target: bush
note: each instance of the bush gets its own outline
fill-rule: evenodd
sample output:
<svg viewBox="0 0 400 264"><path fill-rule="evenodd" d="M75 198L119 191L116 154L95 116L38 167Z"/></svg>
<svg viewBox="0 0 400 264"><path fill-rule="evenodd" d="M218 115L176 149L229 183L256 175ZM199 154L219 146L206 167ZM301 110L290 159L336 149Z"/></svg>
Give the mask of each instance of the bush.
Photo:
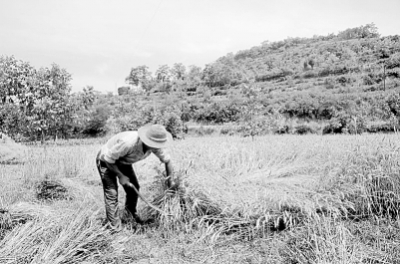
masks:
<svg viewBox="0 0 400 264"><path fill-rule="evenodd" d="M399 78L400 78L400 69L398 68L394 69L392 69L387 71L386 75L388 76L386 77Z"/></svg>
<svg viewBox="0 0 400 264"><path fill-rule="evenodd" d="M301 124L294 127L294 133L297 134L304 135L302 134L307 134L316 133L316 131L311 127L307 124Z"/></svg>
<svg viewBox="0 0 400 264"><path fill-rule="evenodd" d="M350 120L346 123L346 128L348 133L353 134L360 134L366 131L366 122L364 117L358 116L352 116Z"/></svg>
<svg viewBox="0 0 400 264"><path fill-rule="evenodd" d="M86 125L85 124L82 130L82 134L91 136L95 136L104 135L106 132L106 125L111 111L107 108L103 106L97 106L93 112L90 119L88 121Z"/></svg>
<svg viewBox="0 0 400 264"><path fill-rule="evenodd" d="M152 123L160 124L164 126L165 126L167 131L170 132L173 137L174 138L181 139L185 136L183 136L185 127L184 124L179 115L173 112L168 113L164 112L164 113L160 115L156 118L152 120Z"/></svg>
<svg viewBox="0 0 400 264"><path fill-rule="evenodd" d="M343 86L345 86L349 81L346 77L342 76L341 76L337 78L336 81Z"/></svg>
<svg viewBox="0 0 400 264"><path fill-rule="evenodd" d="M396 68L400 68L400 55L398 53L394 54L394 55L390 57L390 59L386 61L386 66L388 70Z"/></svg>
<svg viewBox="0 0 400 264"><path fill-rule="evenodd" d="M390 112L392 113L396 116L400 116L400 93L391 93L387 96L386 101L386 103L389 108Z"/></svg>
<svg viewBox="0 0 400 264"><path fill-rule="evenodd" d="M193 121L201 123L204 122L209 122L219 124L221 123L234 122L238 120L240 116L240 106L234 102L226 103L221 103L213 102L215 103L201 105L198 107L193 107L194 114L192 115Z"/></svg>
<svg viewBox="0 0 400 264"><path fill-rule="evenodd" d="M374 83L373 79L372 79L371 75L364 75L362 78L364 86L365 85L373 85Z"/></svg>
<svg viewBox="0 0 400 264"><path fill-rule="evenodd" d="M115 117L111 117L107 120L105 129L107 134L114 134L125 131L131 131L136 130L142 125L144 125L144 123L136 118L131 116L125 115L127 116Z"/></svg>
<svg viewBox="0 0 400 264"><path fill-rule="evenodd" d="M317 73L313 71L308 71L306 72L301 76L306 79L310 78L314 78L318 76L318 73Z"/></svg>
<svg viewBox="0 0 400 264"><path fill-rule="evenodd" d="M368 124L366 127L366 131L369 133L387 133L396 131L398 128L398 126L397 126L391 122L378 122L380 123L376 123Z"/></svg>
<svg viewBox="0 0 400 264"><path fill-rule="evenodd" d="M331 71L328 65L327 67L322 69L318 72L318 76L321 77L329 76L331 73Z"/></svg>
<svg viewBox="0 0 400 264"><path fill-rule="evenodd" d="M323 127L323 129L322 133L325 134L331 134L342 133L343 127L343 125L335 119L336 120L330 120L328 124Z"/></svg>
<svg viewBox="0 0 400 264"><path fill-rule="evenodd" d="M323 129L323 134L349 133L350 134L359 134L365 131L366 131L366 121L364 117L356 115L351 115L345 112L340 112L335 115Z"/></svg>
<svg viewBox="0 0 400 264"><path fill-rule="evenodd" d="M289 125L285 124L282 125L273 130L274 133L277 134L288 134L290 133L290 129Z"/></svg>
<svg viewBox="0 0 400 264"><path fill-rule="evenodd" d="M205 126L201 125L199 126L193 127L189 127L188 130L188 134L192 135L201 136L207 135L211 135L217 132L214 126Z"/></svg>
<svg viewBox="0 0 400 264"><path fill-rule="evenodd" d="M222 135L228 135L230 136L235 134L236 132L236 131L235 127L231 126L225 126L221 128L220 133Z"/></svg>
<svg viewBox="0 0 400 264"><path fill-rule="evenodd" d="M246 137L251 136L251 137L263 135L268 134L269 132L270 127L268 123L268 120L264 118L256 118L258 119L247 120L243 120L240 124L237 130L238 133L242 136Z"/></svg>
<svg viewBox="0 0 400 264"><path fill-rule="evenodd" d="M332 78L326 78L324 82L324 85L326 89L334 89L335 87L335 80Z"/></svg>

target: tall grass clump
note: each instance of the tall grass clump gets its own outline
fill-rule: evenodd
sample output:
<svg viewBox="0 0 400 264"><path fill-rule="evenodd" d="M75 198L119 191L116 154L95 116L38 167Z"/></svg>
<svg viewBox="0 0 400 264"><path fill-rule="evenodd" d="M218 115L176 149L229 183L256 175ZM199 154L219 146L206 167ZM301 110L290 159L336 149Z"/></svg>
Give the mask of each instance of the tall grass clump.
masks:
<svg viewBox="0 0 400 264"><path fill-rule="evenodd" d="M224 235L228 235L233 236L239 239L252 240L255 238L265 237L275 231L281 231L299 224L303 221L304 215L302 211L297 208L286 206L282 206L278 208L271 208L250 213L242 209L237 208L233 210L222 204L212 200L202 191L189 185L181 172L175 178L175 183L171 188L167 188L165 184L159 184L161 182L158 178L153 184L158 185L158 193L148 206L147 206L140 212L146 223L153 223L153 226L169 231L192 231L196 229L206 228L208 233L215 238Z"/></svg>
<svg viewBox="0 0 400 264"><path fill-rule="evenodd" d="M354 205L353 215L360 218L374 216L392 219L400 219L400 168L399 161L400 155L399 148L389 137L386 143L384 137L379 144L373 144L365 142L364 146L358 147L351 153L347 154L347 162L343 164L341 171L336 179L339 187L345 194L345 198L351 201Z"/></svg>
<svg viewBox="0 0 400 264"><path fill-rule="evenodd" d="M309 219L307 223L303 226L290 231L287 236L286 245L281 248L281 254L285 261L284 263L308 263L312 264L329 263L365 263L366 255L364 250L346 227L344 222L338 221L328 217L318 217L313 219Z"/></svg>

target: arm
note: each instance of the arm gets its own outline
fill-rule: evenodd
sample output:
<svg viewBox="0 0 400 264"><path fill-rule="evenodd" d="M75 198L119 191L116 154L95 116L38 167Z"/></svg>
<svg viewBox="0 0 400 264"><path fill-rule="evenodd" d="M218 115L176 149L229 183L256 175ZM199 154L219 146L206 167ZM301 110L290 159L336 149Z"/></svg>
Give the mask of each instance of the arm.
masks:
<svg viewBox="0 0 400 264"><path fill-rule="evenodd" d="M124 186L127 185L131 184L129 178L120 171L118 167L115 163L110 163L106 161L103 163L105 163L108 169L109 169L117 175L119 180L120 184Z"/></svg>
<svg viewBox="0 0 400 264"><path fill-rule="evenodd" d="M166 179L167 186L169 189L172 185L173 181L172 177L174 172L174 170L171 160L169 160L169 161L165 163Z"/></svg>
<svg viewBox="0 0 400 264"><path fill-rule="evenodd" d="M168 188L171 188L173 181L174 168L172 164L171 158L168 151L165 149L156 149L154 150L153 151L153 155L154 154L159 158L161 162L165 164L165 172L166 183Z"/></svg>

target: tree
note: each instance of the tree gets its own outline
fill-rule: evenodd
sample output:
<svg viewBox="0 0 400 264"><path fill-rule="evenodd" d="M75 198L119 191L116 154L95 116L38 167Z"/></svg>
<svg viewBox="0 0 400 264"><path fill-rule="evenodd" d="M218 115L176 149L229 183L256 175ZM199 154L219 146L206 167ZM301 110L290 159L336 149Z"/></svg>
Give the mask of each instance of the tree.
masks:
<svg viewBox="0 0 400 264"><path fill-rule="evenodd" d="M168 65L161 65L156 71L155 75L158 82L168 82L170 78L170 69Z"/></svg>
<svg viewBox="0 0 400 264"><path fill-rule="evenodd" d="M181 90L185 90L186 94L194 93L198 90L196 89L201 85L202 81L201 79L202 75L202 71L201 67L195 66L196 65L191 65L190 64L188 73L186 74L184 78L183 85L184 89Z"/></svg>
<svg viewBox="0 0 400 264"><path fill-rule="evenodd" d="M70 82L72 79L70 74L66 70L61 68L54 63L51 68L41 68L37 73L38 85L35 90L35 94L36 94L33 107L29 114L31 122L31 129L43 142L47 136L53 135L53 136L57 137L58 133L63 132L66 124L72 121L73 108L70 102L70 95L71 89Z"/></svg>
<svg viewBox="0 0 400 264"><path fill-rule="evenodd" d="M186 72L186 67L181 63L175 63L172 68L171 70L171 74L175 80L183 80L185 78Z"/></svg>
<svg viewBox="0 0 400 264"><path fill-rule="evenodd" d="M110 111L111 111L107 105L106 106L98 104L94 107L95 97L94 90L92 86L88 86L83 88L83 92L81 92L74 94L75 108L75 116L73 124L76 130L80 133L87 135L95 136L101 134L105 132L106 121L110 115Z"/></svg>
<svg viewBox="0 0 400 264"><path fill-rule="evenodd" d="M128 76L125 80L130 84L137 86L146 82L147 80L148 82L151 78L151 72L149 71L147 66L143 65L131 69L131 70Z"/></svg>
<svg viewBox="0 0 400 264"><path fill-rule="evenodd" d="M43 140L48 136L55 135L62 130L66 122L68 122L72 119L73 109L70 103L70 88L71 75L64 69L60 68L57 64L53 64L51 68L42 68L38 70L34 69L29 63L17 60L13 57L0 57L0 96L2 104L0 106L0 114L2 118L0 130L8 134L12 137L24 136L33 139L41 138Z"/></svg>
<svg viewBox="0 0 400 264"><path fill-rule="evenodd" d="M131 69L130 74L126 78L126 82L133 85L138 86L144 90L144 91L149 92L155 87L156 83L156 82L152 77L152 73L149 71L147 66L143 65Z"/></svg>
<svg viewBox="0 0 400 264"><path fill-rule="evenodd" d="M352 28L347 29L343 31L338 34L338 38L343 39L349 39L372 38L376 38L380 37L380 35L378 31L378 29L374 23L370 23L363 26Z"/></svg>
<svg viewBox="0 0 400 264"><path fill-rule="evenodd" d="M25 62L16 60L13 56L9 57L0 57L0 100L3 104L7 102L20 104L24 104L28 101L32 94L31 92L34 90L36 71L32 66Z"/></svg>
<svg viewBox="0 0 400 264"><path fill-rule="evenodd" d="M229 85L234 86L240 84L245 79L245 71L239 68L232 53L230 53L225 56L217 60L215 63L206 65L203 71L202 79L208 87L213 87L224 86Z"/></svg>
<svg viewBox="0 0 400 264"><path fill-rule="evenodd" d="M259 120L260 113L263 107L259 100L260 88L253 82L249 84L241 84L241 93L245 99L246 98L241 110L242 118L241 116L243 128L242 134L246 135L250 135L254 141L254 136L261 134L263 129L265 129L265 125L262 120Z"/></svg>
<svg viewBox="0 0 400 264"><path fill-rule="evenodd" d="M189 67L189 71L187 75L187 78L190 80L195 80L200 81L201 76L202 72L202 71L201 67L194 65L190 65Z"/></svg>
<svg viewBox="0 0 400 264"><path fill-rule="evenodd" d="M207 86L212 88L213 87L224 86L228 84L230 84L230 79L229 77L230 69L228 69L223 65L219 63L216 63L212 64L207 64L203 70L202 79Z"/></svg>
<svg viewBox="0 0 400 264"><path fill-rule="evenodd" d="M13 56L9 57L5 57L1 56L0 61L0 132L5 133L14 138L19 137L29 126L27 115L32 109L34 104L36 80L36 70L28 63L15 59Z"/></svg>

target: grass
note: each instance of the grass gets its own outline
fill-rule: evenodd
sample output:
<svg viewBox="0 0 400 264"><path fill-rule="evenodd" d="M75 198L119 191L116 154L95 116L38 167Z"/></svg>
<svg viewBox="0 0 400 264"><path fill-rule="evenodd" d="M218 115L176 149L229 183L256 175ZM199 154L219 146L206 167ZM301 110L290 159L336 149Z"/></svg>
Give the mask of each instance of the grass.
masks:
<svg viewBox="0 0 400 264"><path fill-rule="evenodd" d="M95 159L98 149L106 139L52 143L43 146L29 145L26 163L17 164L0 164L0 263L254 263L397 263L400 250L400 231L398 207L400 202L399 175L399 134L351 136L342 135L328 136L309 135L301 136L271 136L251 138L229 137L196 137L174 142L171 153L183 181L174 192L166 193L160 177L162 166L154 156L134 165L144 196L171 215L163 215L149 209L145 203L139 201L139 214L144 218L153 220L152 224L140 226L129 223L121 233L113 234L104 225L104 207L102 186L95 166ZM125 200L122 187L119 192L121 207Z"/></svg>

